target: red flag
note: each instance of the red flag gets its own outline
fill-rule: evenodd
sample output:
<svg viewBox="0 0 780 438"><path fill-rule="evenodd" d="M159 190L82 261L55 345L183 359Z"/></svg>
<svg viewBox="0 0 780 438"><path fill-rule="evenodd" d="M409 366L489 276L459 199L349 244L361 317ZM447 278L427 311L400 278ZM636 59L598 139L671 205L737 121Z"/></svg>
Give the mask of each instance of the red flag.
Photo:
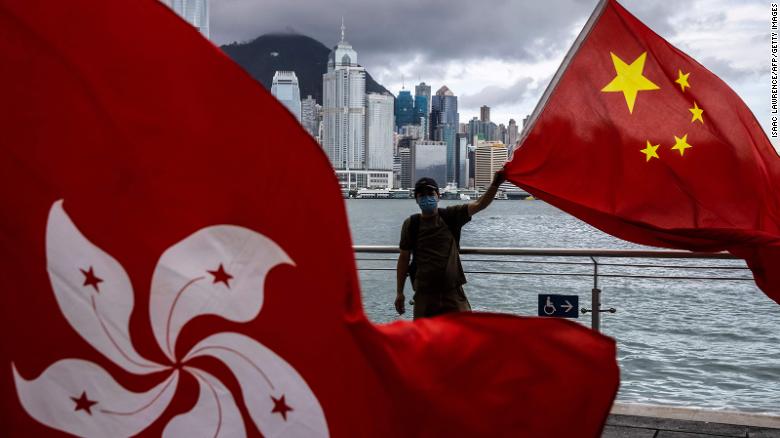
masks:
<svg viewBox="0 0 780 438"><path fill-rule="evenodd" d="M338 183L322 150L273 97L189 26L157 1L0 1L0 78L5 85L0 114L3 142L0 151L0 274L3 279L0 355L0 407L6 436L44 436L63 432L83 436L331 436L419 436L446 433L452 436L598 436L616 392L618 379L614 342L574 323L493 315L460 315L420 322L373 326L363 314L348 225ZM320 190L314 195L301 191L303 187Z"/></svg>
<svg viewBox="0 0 780 438"><path fill-rule="evenodd" d="M723 81L649 29L614 0L600 3L531 117L531 125L507 167L508 179L539 197L606 232L640 244L704 251L727 250L746 259L760 288L771 298L780 303L780 159L751 112Z"/></svg>

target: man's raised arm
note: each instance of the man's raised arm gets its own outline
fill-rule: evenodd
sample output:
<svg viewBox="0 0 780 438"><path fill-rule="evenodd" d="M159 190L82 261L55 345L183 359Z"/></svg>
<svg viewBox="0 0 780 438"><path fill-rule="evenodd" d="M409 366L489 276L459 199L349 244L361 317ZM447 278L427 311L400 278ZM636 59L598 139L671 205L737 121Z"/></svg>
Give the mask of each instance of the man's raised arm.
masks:
<svg viewBox="0 0 780 438"><path fill-rule="evenodd" d="M494 199L499 186L506 180L505 172L502 166L495 174L492 182L490 186L477 201L472 202L468 204L468 211L470 217L487 207Z"/></svg>

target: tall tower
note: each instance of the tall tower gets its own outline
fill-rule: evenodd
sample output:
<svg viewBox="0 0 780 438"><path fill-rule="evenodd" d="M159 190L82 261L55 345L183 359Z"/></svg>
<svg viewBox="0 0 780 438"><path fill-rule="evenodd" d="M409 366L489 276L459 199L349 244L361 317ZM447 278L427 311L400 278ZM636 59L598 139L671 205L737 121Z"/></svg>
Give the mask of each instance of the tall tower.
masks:
<svg viewBox="0 0 780 438"><path fill-rule="evenodd" d="M271 90L272 95L276 97L280 102L284 104L300 123L302 119L302 112L299 85L298 79L294 71L276 71L273 78Z"/></svg>
<svg viewBox="0 0 780 438"><path fill-rule="evenodd" d="M209 38L209 5L208 0L165 0L166 4L173 9L176 13L195 27L207 38Z"/></svg>
<svg viewBox="0 0 780 438"><path fill-rule="evenodd" d="M393 110L394 100L392 96L388 94L371 93L367 95L366 129L367 159L367 168L373 170L389 170L393 169Z"/></svg>
<svg viewBox="0 0 780 438"><path fill-rule="evenodd" d="M446 154L447 158L446 171L446 181L449 182L457 181L456 169L457 157L456 135L459 128L459 118L457 102L457 98L448 87L442 86L432 98L432 109L430 123L432 136L435 140L445 142L447 146Z"/></svg>
<svg viewBox="0 0 780 438"><path fill-rule="evenodd" d="M415 86L415 113L416 117L423 117L422 113L424 113L425 126L424 127L424 139L430 139L430 116L432 103L431 86L422 82ZM426 103L425 107L421 106L423 97L425 99Z"/></svg>
<svg viewBox="0 0 780 438"><path fill-rule="evenodd" d="M480 107L480 121L484 123L490 122L490 107L484 105Z"/></svg>
<svg viewBox="0 0 780 438"><path fill-rule="evenodd" d="M304 128L314 137L318 137L319 124L318 121L318 106L315 99L309 94L301 103L301 122Z"/></svg>
<svg viewBox="0 0 780 438"><path fill-rule="evenodd" d="M335 169L366 169L365 138L365 69L357 64L357 53L345 39L345 27L342 19L341 40L330 53L328 61L327 72L323 76L323 132L322 145Z"/></svg>

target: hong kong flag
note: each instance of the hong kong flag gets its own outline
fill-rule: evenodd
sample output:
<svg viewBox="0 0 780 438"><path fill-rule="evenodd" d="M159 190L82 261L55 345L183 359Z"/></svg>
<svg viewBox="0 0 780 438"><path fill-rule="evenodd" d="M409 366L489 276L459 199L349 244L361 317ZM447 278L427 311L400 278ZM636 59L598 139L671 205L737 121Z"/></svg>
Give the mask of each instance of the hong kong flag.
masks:
<svg viewBox="0 0 780 438"><path fill-rule="evenodd" d="M233 437L238 436L598 436L618 388L614 341L573 323L492 315L465 315L374 327L363 314L349 231L337 179L320 148L277 101L190 26L157 1L0 1L0 75L3 91L0 109L0 272L3 304L0 308L0 420L4 436L133 436Z"/></svg>
<svg viewBox="0 0 780 438"><path fill-rule="evenodd" d="M772 299L780 304L780 158L748 107L723 81L652 31L613 0L601 1L532 115L529 128L507 167L507 178L537 196L599 228L618 237L642 244L702 251L728 251L747 260L758 286Z"/></svg>

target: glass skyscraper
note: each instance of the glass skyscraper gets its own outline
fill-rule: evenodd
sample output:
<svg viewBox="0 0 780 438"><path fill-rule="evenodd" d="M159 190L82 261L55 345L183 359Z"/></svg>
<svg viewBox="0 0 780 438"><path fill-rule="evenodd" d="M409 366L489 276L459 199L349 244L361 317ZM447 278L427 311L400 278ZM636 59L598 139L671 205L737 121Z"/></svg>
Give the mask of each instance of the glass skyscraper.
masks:
<svg viewBox="0 0 780 438"><path fill-rule="evenodd" d="M432 98L432 105L430 125L434 140L446 143L446 182L452 182L457 180L457 171L456 167L457 161L457 153L456 136L459 126L459 118L457 102L457 98L448 87L442 86Z"/></svg>
<svg viewBox="0 0 780 438"><path fill-rule="evenodd" d="M426 125L424 126L424 130L425 139L430 139L430 115L432 108L432 103L431 86L422 82L415 86L415 103L420 96L424 96L427 101L427 106L424 111L425 115ZM423 111L423 107L419 107L415 104L415 110L418 114Z"/></svg>
<svg viewBox="0 0 780 438"><path fill-rule="evenodd" d="M401 90L399 93L395 103L395 112L396 126L399 130L402 126L414 124L419 124L419 121L415 121L414 106L414 101L409 90Z"/></svg>
<svg viewBox="0 0 780 438"><path fill-rule="evenodd" d="M276 71L273 78L271 90L271 94L277 98L280 102L284 104L300 123L302 119L302 112L299 85L298 79L294 71Z"/></svg>
<svg viewBox="0 0 780 438"><path fill-rule="evenodd" d="M428 123L429 111L428 113L429 99L426 95L415 95L414 100L414 117L415 123L420 125L423 133L427 133L429 130Z"/></svg>
<svg viewBox="0 0 780 438"><path fill-rule="evenodd" d="M209 38L209 5L208 0L165 0L164 2L180 16L195 27L207 38Z"/></svg>

